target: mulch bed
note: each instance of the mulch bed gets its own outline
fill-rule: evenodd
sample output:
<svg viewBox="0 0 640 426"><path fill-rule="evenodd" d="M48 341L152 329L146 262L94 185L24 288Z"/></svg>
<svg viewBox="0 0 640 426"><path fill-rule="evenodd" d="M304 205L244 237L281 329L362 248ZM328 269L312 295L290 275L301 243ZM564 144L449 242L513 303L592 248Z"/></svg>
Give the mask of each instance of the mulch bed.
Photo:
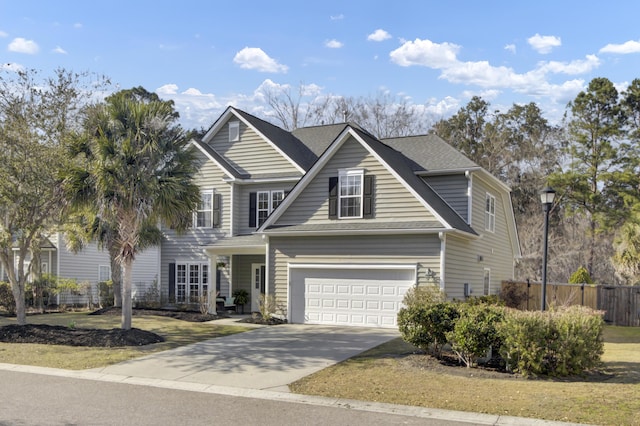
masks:
<svg viewBox="0 0 640 426"><path fill-rule="evenodd" d="M191 311L179 311L156 309L136 309L131 310L133 315L151 315L169 317L190 322L204 322L229 317L225 315L208 314L203 314L199 312ZM121 316L121 308L107 307L90 313L89 315L114 315Z"/></svg>
<svg viewBox="0 0 640 426"><path fill-rule="evenodd" d="M166 341L163 337L151 332L134 328L129 330L117 329L106 330L102 329L79 329L60 326L29 324L25 325L12 325L0 327L0 342L11 343L33 343L74 346L103 347L140 346Z"/></svg>

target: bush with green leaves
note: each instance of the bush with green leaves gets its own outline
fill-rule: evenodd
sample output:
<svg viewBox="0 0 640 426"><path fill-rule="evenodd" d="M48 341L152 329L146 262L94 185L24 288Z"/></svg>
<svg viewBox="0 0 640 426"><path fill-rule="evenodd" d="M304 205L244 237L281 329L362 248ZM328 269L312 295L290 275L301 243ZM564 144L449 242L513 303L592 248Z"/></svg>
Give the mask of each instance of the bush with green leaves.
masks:
<svg viewBox="0 0 640 426"><path fill-rule="evenodd" d="M436 302L429 304L414 304L399 311L398 318L398 324L400 333L405 341L439 358L442 352L442 348L447 342L447 333L451 331L459 314L458 313L457 304L450 302Z"/></svg>
<svg viewBox="0 0 640 426"><path fill-rule="evenodd" d="M478 359L487 355L491 349L497 350L500 346L501 342L497 330L498 325L503 319L505 314L503 308L494 304L480 303L463 303L459 305L459 317L455 322L453 330L447 333L447 338L451 344L452 349L458 356L461 361L468 367L476 365Z"/></svg>
<svg viewBox="0 0 640 426"><path fill-rule="evenodd" d="M574 306L556 311L534 312L510 311L498 328L502 340L501 355L505 361L508 369L526 376L548 375L553 376L565 376L581 374L600 365L603 349L602 331L604 323L600 312L581 306Z"/></svg>
<svg viewBox="0 0 640 426"><path fill-rule="evenodd" d="M588 271L584 266L581 266L570 276L569 281L570 284L593 284L593 281Z"/></svg>
<svg viewBox="0 0 640 426"><path fill-rule="evenodd" d="M12 292L11 285L7 282L0 282L0 308L4 309L9 315L15 315L16 306L14 297Z"/></svg>

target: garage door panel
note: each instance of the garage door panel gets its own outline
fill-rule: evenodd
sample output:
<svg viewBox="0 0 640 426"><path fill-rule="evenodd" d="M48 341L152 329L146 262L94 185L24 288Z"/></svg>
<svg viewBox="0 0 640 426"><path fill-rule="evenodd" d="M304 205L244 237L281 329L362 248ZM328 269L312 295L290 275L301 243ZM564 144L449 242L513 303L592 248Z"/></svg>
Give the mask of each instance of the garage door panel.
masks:
<svg viewBox="0 0 640 426"><path fill-rule="evenodd" d="M301 269L294 269L291 278L291 296L296 295L296 299L292 300L291 317L292 322L301 322L317 324L325 324L394 327L397 325L396 318L404 294L414 283L415 269L394 270L369 268L363 269Z"/></svg>

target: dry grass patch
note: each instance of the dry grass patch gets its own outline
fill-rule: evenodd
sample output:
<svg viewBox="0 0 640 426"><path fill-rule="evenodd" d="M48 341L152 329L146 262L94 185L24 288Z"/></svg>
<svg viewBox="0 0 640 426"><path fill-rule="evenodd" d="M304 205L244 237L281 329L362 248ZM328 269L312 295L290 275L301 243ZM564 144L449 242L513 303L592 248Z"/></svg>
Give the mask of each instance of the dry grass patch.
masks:
<svg viewBox="0 0 640 426"><path fill-rule="evenodd" d="M0 363L20 364L69 369L75 370L101 367L135 358L152 353L170 349L208 339L245 331L249 328L238 326L223 326L212 323L199 323L187 322L167 317L153 316L133 316L132 327L154 332L164 337L166 342L137 347L98 348L35 344L0 343ZM81 312L79 313L65 313L28 316L27 322L33 324L44 324L68 326L79 328L97 328L108 329L120 327L120 316L92 315ZM0 317L0 326L15 323L15 318Z"/></svg>
<svg viewBox="0 0 640 426"><path fill-rule="evenodd" d="M527 379L503 373L443 365L424 355L416 354L417 349L398 338L337 365L314 374L290 385L292 391L298 393L446 409L594 424L618 425L640 425L640 328L606 327L604 363L602 371L584 377L565 380L543 379Z"/></svg>

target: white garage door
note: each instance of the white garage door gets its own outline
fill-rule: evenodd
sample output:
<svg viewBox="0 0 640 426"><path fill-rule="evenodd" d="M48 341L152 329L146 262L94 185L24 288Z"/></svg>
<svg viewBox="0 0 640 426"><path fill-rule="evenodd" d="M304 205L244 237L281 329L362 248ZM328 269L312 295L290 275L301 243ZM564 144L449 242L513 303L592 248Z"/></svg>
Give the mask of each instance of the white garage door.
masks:
<svg viewBox="0 0 640 426"><path fill-rule="evenodd" d="M372 327L393 327L397 325L396 319L404 294L415 282L416 266L408 266L382 269L378 266L354 269L332 268L290 268L290 314L291 322L296 323L364 326Z"/></svg>

